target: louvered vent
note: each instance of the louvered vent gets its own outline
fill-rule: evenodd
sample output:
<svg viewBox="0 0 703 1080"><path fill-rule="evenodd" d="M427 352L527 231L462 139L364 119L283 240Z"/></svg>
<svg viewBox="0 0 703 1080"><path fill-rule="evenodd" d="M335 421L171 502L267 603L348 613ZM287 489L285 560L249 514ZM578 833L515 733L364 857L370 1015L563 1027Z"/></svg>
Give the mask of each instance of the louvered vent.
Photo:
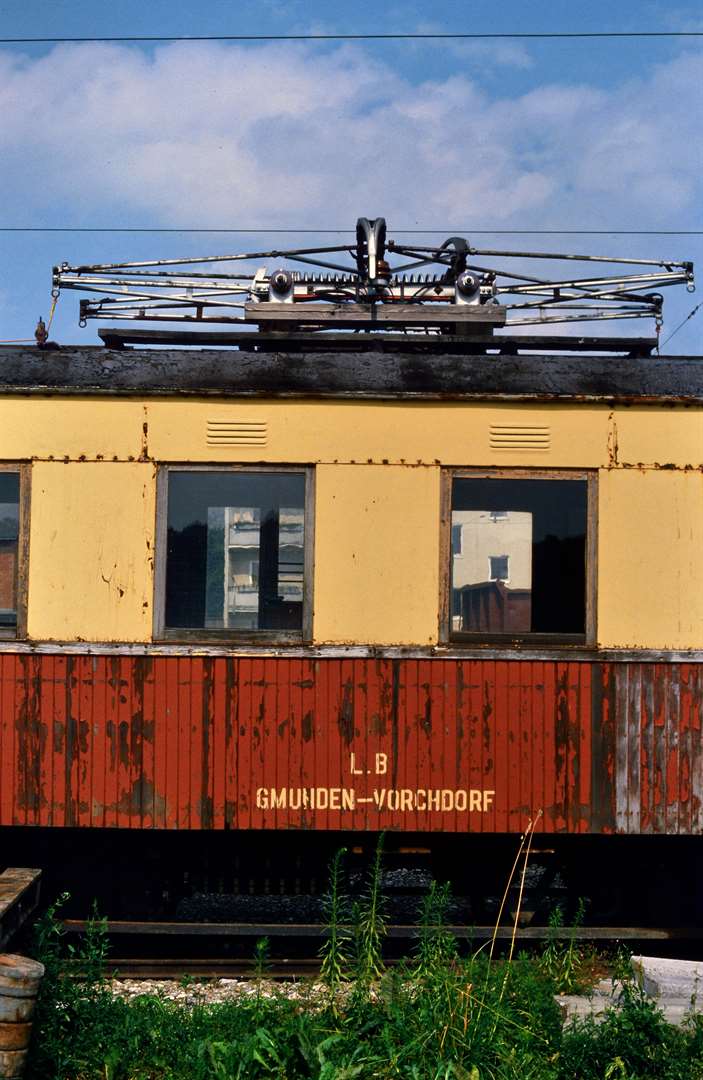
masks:
<svg viewBox="0 0 703 1080"><path fill-rule="evenodd" d="M490 426L489 432L490 448L494 450L549 451L551 443L551 431L549 426L496 424Z"/></svg>
<svg viewBox="0 0 703 1080"><path fill-rule="evenodd" d="M206 433L207 445L212 446L264 446L267 442L267 424L265 420L209 419L207 423Z"/></svg>

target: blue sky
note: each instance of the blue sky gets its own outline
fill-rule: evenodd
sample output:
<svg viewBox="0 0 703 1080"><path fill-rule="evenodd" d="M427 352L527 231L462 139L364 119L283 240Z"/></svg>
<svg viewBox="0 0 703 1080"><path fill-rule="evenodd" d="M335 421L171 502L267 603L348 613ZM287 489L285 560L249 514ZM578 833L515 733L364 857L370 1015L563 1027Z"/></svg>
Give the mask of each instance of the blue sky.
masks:
<svg viewBox="0 0 703 1080"><path fill-rule="evenodd" d="M438 228L438 239L462 229L477 245L692 259L703 269L703 237L510 237L472 236L471 228L702 229L703 39L621 39L617 40L546 41L99 44L0 47L0 225L12 226L291 227L353 227L357 215L385 215L391 227ZM0 37L75 36L430 32L702 31L701 2L519 0L398 4L207 0L197 7L178 0L0 2ZM253 238L238 235L44 233L0 233L0 339L31 337L38 314L48 315L51 266L59 261L86 262L236 251L252 247ZM96 341L96 324L78 329L76 293L61 296L51 335L63 343ZM698 299L677 288L667 296L665 337L693 307ZM670 351L700 353L703 310L676 335ZM256 246L282 246L274 233L256 240Z"/></svg>

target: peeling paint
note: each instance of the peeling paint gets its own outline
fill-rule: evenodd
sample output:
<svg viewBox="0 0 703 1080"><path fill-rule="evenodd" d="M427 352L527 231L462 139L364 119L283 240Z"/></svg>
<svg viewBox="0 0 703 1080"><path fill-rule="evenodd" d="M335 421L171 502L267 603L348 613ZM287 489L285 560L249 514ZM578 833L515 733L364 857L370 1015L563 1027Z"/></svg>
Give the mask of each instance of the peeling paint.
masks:
<svg viewBox="0 0 703 1080"><path fill-rule="evenodd" d="M547 832L701 833L703 791L703 664L536 660L365 659L305 661L283 658L76 656L0 654L0 824L92 827L217 829L300 828L520 833L528 817L543 809L540 828ZM258 808L258 788L355 789L353 810ZM454 791L495 791L486 813L441 809L439 794L430 809L393 810L374 802L374 791L406 792L408 808L415 790L446 792L445 804L454 807Z"/></svg>
<svg viewBox="0 0 703 1080"><path fill-rule="evenodd" d="M139 457L140 462L149 460L149 450L148 446L149 430L147 406L143 406L143 419L141 433L141 451Z"/></svg>
<svg viewBox="0 0 703 1080"><path fill-rule="evenodd" d="M611 410L608 416L607 462L607 468L613 468L617 467L619 463L618 456L618 435L617 422L614 411Z"/></svg>

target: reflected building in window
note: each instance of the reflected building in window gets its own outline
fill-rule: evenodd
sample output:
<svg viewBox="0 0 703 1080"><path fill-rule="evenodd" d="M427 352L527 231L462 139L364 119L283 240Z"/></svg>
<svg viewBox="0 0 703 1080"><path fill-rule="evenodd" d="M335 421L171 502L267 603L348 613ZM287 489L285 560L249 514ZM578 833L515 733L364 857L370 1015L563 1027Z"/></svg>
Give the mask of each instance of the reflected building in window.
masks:
<svg viewBox="0 0 703 1080"><path fill-rule="evenodd" d="M17 601L19 538L19 474L6 472L0 474L0 628L15 628L17 624Z"/></svg>
<svg viewBox="0 0 703 1080"><path fill-rule="evenodd" d="M488 634L519 636L531 634L584 636L586 624L586 548L587 484L584 478L470 477L455 474L452 481L451 554L451 611L450 632L457 634Z"/></svg>
<svg viewBox="0 0 703 1080"><path fill-rule="evenodd" d="M305 474L300 472L171 470L168 475L168 511L165 628L202 628L213 632L240 631L289 631L301 633L303 622L305 538Z"/></svg>
<svg viewBox="0 0 703 1080"><path fill-rule="evenodd" d="M505 633L528 632L531 628L531 606L533 514L520 511L454 510L452 516L452 629L456 631Z"/></svg>
<svg viewBox="0 0 703 1080"><path fill-rule="evenodd" d="M263 582L260 574L261 512L259 507L211 508L211 513L220 511L223 515L224 555L224 577L222 625L226 628L256 630L259 625L259 614ZM302 508L280 508L275 515L276 520L267 522L277 530L275 578L276 583L275 600L283 611L291 605L303 605L304 539L304 517Z"/></svg>

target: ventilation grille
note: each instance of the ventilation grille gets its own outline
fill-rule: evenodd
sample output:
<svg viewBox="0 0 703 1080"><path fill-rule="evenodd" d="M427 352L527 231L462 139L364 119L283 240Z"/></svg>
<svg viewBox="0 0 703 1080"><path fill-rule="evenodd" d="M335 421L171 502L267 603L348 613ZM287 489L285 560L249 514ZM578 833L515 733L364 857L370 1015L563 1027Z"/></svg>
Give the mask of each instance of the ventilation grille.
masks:
<svg viewBox="0 0 703 1080"><path fill-rule="evenodd" d="M496 450L549 451L551 444L551 431L549 426L496 424L490 426L489 432L490 448Z"/></svg>
<svg viewBox="0 0 703 1080"><path fill-rule="evenodd" d="M207 446L265 446L267 442L267 424L265 420L237 420L220 419L216 420L207 420L206 431Z"/></svg>

